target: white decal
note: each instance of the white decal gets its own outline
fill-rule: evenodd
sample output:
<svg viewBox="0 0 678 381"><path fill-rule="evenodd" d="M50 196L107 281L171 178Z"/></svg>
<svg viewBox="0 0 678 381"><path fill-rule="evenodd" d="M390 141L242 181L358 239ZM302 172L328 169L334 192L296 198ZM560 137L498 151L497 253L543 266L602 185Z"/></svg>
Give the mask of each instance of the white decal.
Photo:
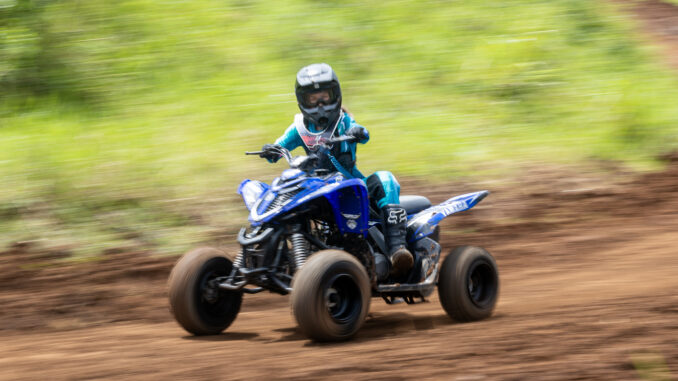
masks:
<svg viewBox="0 0 678 381"><path fill-rule="evenodd" d="M341 213L344 218L349 219L354 219L354 220L359 218L360 216L360 214L351 214Z"/></svg>
<svg viewBox="0 0 678 381"><path fill-rule="evenodd" d="M460 202L455 202L445 206L446 207L442 208L441 213L447 215L455 213L461 211L466 210L467 206L466 202L462 201L458 201Z"/></svg>
<svg viewBox="0 0 678 381"><path fill-rule="evenodd" d="M391 224L406 222L407 220L407 215L405 210L401 208L397 209L393 209L389 210L389 214L387 220L388 223Z"/></svg>

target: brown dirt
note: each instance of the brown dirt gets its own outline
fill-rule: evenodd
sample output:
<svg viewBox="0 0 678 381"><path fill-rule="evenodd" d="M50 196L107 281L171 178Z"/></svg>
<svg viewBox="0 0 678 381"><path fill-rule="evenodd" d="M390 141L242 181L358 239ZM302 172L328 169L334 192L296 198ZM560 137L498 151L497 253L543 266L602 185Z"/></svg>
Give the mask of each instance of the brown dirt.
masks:
<svg viewBox="0 0 678 381"><path fill-rule="evenodd" d="M103 261L75 265L62 262L58 253L41 253L30 243L20 243L0 257L1 317L0 379L130 379L189 378L266 379L414 379L480 380L485 379L637 379L639 375L678 375L678 276L678 257L675 246L678 232L678 162L663 172L636 177L584 174L561 169L532 171L513 183L503 185L471 212L449 219L444 227L443 246L448 250L456 244L482 244L495 255L501 272L502 290L495 316L483 322L456 324L445 315L435 295L426 304L389 306L374 298L369 318L353 342L320 345L309 342L297 331L285 297L267 294L248 295L238 320L223 335L200 338L189 336L171 320L166 304L165 280L174 258L157 258L144 253L108 253ZM421 192L438 201L453 193L488 187L476 184L454 184ZM412 184L404 183L405 190L413 190Z"/></svg>
<svg viewBox="0 0 678 381"><path fill-rule="evenodd" d="M651 41L655 41L661 46L665 58L669 64L678 69L678 6L659 0L653 0L631 1L626 0L619 2L631 3L630 11L639 21L641 26L649 36Z"/></svg>

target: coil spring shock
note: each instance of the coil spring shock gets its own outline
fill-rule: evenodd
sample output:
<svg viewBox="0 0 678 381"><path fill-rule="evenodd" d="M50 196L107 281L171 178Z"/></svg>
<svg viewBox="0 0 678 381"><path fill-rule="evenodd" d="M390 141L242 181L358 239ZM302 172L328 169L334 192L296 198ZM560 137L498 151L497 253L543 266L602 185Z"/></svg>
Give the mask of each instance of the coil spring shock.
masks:
<svg viewBox="0 0 678 381"><path fill-rule="evenodd" d="M307 243L302 233L295 233L291 235L290 240L292 244L292 249L295 266L298 271L304 264L308 255L308 250Z"/></svg>
<svg viewBox="0 0 678 381"><path fill-rule="evenodd" d="M233 268L237 269L243 267L243 263L244 257L243 250L241 247L240 249L234 260L233 264Z"/></svg>

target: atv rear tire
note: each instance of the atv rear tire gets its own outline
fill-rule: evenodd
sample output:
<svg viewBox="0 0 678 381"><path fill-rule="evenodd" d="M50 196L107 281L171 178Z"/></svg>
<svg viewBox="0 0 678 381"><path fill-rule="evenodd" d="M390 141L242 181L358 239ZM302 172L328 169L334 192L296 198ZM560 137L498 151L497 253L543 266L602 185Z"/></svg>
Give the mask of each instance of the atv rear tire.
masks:
<svg viewBox="0 0 678 381"><path fill-rule="evenodd" d="M430 237L432 239L438 243L440 243L440 227L441 226L437 225L434 230Z"/></svg>
<svg viewBox="0 0 678 381"><path fill-rule="evenodd" d="M480 320L491 316L497 301L499 292L499 278L496 263L493 257L483 248L470 246L464 246L453 249L445 259L442 265L438 285L439 299L444 309L452 319L463 322Z"/></svg>
<svg viewBox="0 0 678 381"><path fill-rule="evenodd" d="M173 314L178 323L187 331L196 335L209 335L218 334L228 327L235 319L240 309L242 301L242 293L237 291L229 291L221 290L214 284L210 285L210 281L217 277L229 275L232 269L232 262L222 251L212 248L198 248L187 253L181 257L172 270L168 282L170 307Z"/></svg>
<svg viewBox="0 0 678 381"><path fill-rule="evenodd" d="M348 339L354 335L363 324L369 309L371 294L369 279L363 266L356 258L341 250L323 250L314 254L295 276L292 283L291 305L294 316L302 332L312 339L318 341L339 341Z"/></svg>

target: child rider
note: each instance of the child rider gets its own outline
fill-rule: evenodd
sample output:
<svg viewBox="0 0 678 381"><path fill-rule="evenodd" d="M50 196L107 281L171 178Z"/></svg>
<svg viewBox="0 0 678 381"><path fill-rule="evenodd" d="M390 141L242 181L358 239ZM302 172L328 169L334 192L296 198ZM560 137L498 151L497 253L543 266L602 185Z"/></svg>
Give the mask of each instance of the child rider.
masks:
<svg viewBox="0 0 678 381"><path fill-rule="evenodd" d="M274 163L280 158L280 154L276 152L275 145L281 146L291 151L301 145L307 153L320 153L321 143L332 137L345 136L353 137L358 143L365 144L369 139L369 134L366 128L358 124L342 107L342 96L338 77L330 66L324 63L307 65L297 73L295 87L296 97L301 114L296 114L293 122L284 133L273 145L267 144L263 146L261 156ZM366 184L371 205L376 210L380 211L384 226L384 232L393 274L397 276L403 274L413 266L413 256L406 247L406 230L407 216L399 201L400 186L393 175L386 171L379 171L365 178L356 167L356 141L346 141L335 145L329 149L329 154L320 155L318 167L327 169L333 172L338 171L348 178L358 178L363 180Z"/></svg>

